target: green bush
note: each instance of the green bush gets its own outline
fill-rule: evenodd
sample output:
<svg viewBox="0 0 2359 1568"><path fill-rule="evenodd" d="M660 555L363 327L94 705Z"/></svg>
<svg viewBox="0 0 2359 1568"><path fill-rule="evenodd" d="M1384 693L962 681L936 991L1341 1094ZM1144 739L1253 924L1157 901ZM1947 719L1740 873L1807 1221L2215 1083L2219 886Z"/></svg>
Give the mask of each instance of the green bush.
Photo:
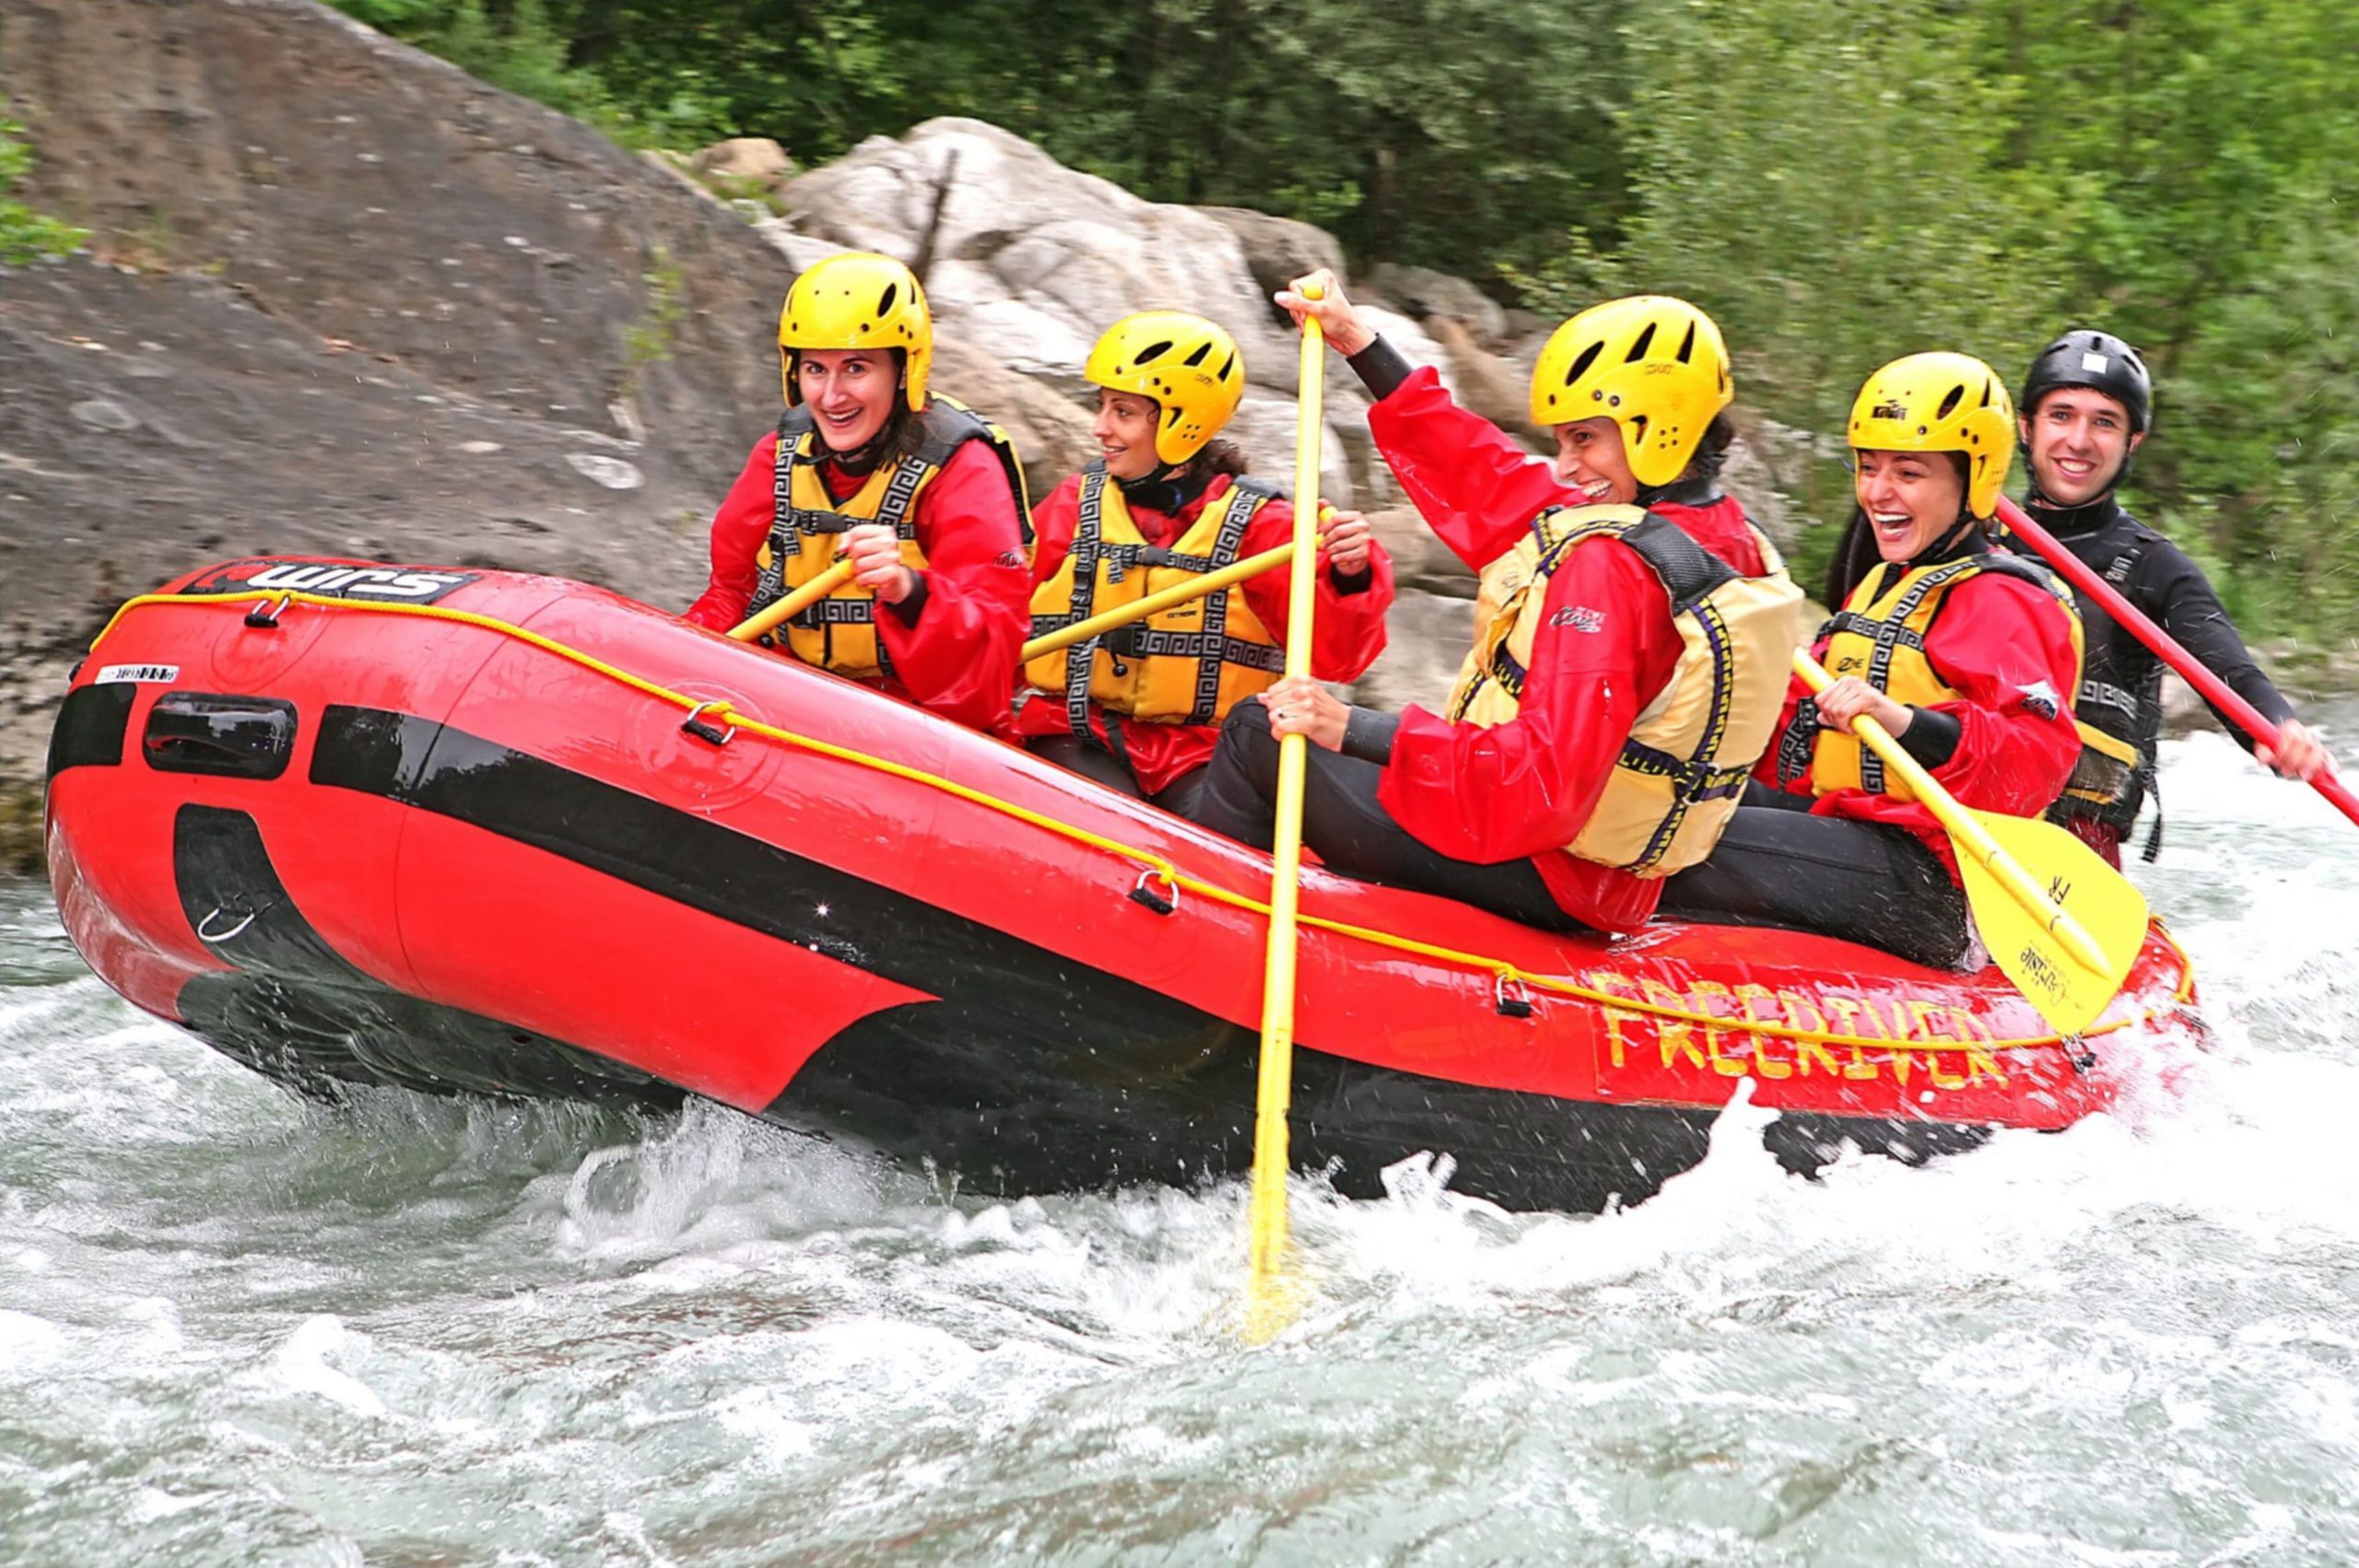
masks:
<svg viewBox="0 0 2359 1568"><path fill-rule="evenodd" d="M20 139L26 127L6 116L5 100L0 100L0 263L20 266L41 257L62 255L78 247L88 237L87 231L33 210L12 195L33 166L32 149Z"/></svg>

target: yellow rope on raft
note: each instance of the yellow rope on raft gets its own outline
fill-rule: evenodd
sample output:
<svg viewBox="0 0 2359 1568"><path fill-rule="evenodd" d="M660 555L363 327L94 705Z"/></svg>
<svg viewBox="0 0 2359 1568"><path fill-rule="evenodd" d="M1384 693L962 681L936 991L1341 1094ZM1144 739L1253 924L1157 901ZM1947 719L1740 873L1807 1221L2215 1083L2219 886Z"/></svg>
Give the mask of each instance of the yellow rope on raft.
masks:
<svg viewBox="0 0 2359 1568"><path fill-rule="evenodd" d="M90 645L94 650L130 611L150 605L245 607L258 597L272 604L300 604L342 611L416 616L461 624L509 637L687 711L818 755L932 788L1143 867L1171 886L1212 902L1267 918L1267 902L1188 874L1168 859L920 768L785 730L745 716L726 704L683 694L537 632L492 616L446 606L346 599L291 592L241 593L215 595L147 594L125 601ZM1618 1012L1800 1043L1934 1055L2060 1047L2147 1023L2164 1012L2163 1008L2110 1020L2071 1039L2054 1035L1975 1041L1912 1041L1810 1029L1753 1018L1716 1015L1606 992L1564 977L1525 971L1509 961L1305 913L1298 922L1331 934L1491 975L1496 983L1520 985ZM2193 997L2192 961L2158 920L2153 927L2179 961L2180 977L2172 1005L2183 1005Z"/></svg>

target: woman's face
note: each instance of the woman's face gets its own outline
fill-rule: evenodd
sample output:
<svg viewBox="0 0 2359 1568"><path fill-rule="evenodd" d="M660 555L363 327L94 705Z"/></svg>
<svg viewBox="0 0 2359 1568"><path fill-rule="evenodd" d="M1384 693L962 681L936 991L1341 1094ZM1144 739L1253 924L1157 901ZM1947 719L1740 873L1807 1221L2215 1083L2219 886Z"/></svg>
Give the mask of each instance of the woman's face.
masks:
<svg viewBox="0 0 2359 1568"><path fill-rule="evenodd" d="M833 451L851 452L869 442L883 429L899 393L898 366L890 351L865 349L842 350L797 350L794 355L796 385L804 404L811 409L822 441Z"/></svg>
<svg viewBox="0 0 2359 1568"><path fill-rule="evenodd" d="M1561 486L1586 493L1588 504L1631 504L1636 500L1639 487L1629 469L1619 426L1609 416L1600 415L1552 427L1558 450L1551 463L1552 474Z"/></svg>
<svg viewBox="0 0 2359 1568"><path fill-rule="evenodd" d="M1154 447L1160 407L1156 401L1138 394L1100 387L1097 414L1091 431L1099 444L1109 475L1121 482L1146 478L1161 466Z"/></svg>
<svg viewBox="0 0 2359 1568"><path fill-rule="evenodd" d="M1912 559L1946 534L1959 522L1966 486L1958 465L1946 454L1855 449L1855 492L1858 503L1870 521L1880 557L1894 564Z"/></svg>

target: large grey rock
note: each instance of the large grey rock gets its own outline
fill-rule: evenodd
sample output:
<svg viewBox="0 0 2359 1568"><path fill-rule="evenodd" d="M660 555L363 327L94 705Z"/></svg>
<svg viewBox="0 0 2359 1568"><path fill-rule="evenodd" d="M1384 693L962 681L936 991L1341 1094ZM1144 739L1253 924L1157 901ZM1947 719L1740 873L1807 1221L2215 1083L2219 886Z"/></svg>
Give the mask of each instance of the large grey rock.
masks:
<svg viewBox="0 0 2359 1568"><path fill-rule="evenodd" d="M1403 589L1387 615L1387 649L1350 690L1351 700L1361 705L1396 710L1412 702L1436 712L1444 710L1473 635L1474 605L1471 600L1439 595L1414 589Z"/></svg>
<svg viewBox="0 0 2359 1568"><path fill-rule="evenodd" d="M1219 322L1239 341L1250 380L1276 389L1292 386L1292 346L1272 318L1239 240L1228 226L1195 208L1146 202L1104 180L1066 169L1030 143L981 121L945 117L921 123L899 139L871 138L837 162L791 181L780 189L788 232L924 263L924 283L944 330L968 333L996 357L1027 373L1078 381L1086 351L1108 324L1133 311L1156 308L1188 309Z"/></svg>
<svg viewBox="0 0 2359 1568"><path fill-rule="evenodd" d="M1339 242L1330 234L1312 224L1243 208L1207 206L1197 209L1227 228L1238 240L1256 286L1266 297L1275 293L1296 278L1324 266L1340 277L1345 275L1344 253Z"/></svg>
<svg viewBox="0 0 2359 1568"><path fill-rule="evenodd" d="M1376 295L1422 319L1447 318L1459 322L1487 345L1497 345L1508 336L1505 309L1467 280L1426 268L1383 263L1373 269L1367 282Z"/></svg>

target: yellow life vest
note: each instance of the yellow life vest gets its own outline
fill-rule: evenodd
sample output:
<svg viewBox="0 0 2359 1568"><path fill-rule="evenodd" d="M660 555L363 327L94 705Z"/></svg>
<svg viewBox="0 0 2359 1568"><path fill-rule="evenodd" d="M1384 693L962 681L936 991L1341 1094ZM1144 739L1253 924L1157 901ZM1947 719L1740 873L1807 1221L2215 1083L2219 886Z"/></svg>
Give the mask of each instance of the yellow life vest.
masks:
<svg viewBox="0 0 2359 1568"><path fill-rule="evenodd" d="M1026 548L1033 537L1020 464L1007 434L954 400L935 392L918 415L922 432L914 454L879 464L854 494L839 502L831 497L817 469L824 457L807 405L790 408L780 422L774 470L774 514L769 537L757 554L757 581L746 614L756 614L836 564L837 536L857 523L874 521L893 527L900 542L900 559L913 571L924 571L927 559L915 537L915 501L962 444L976 439L989 443L1007 473ZM792 617L782 628L789 650L805 662L856 679L874 679L891 673L890 658L875 628L874 591L849 583ZM776 647L776 632L761 639Z"/></svg>
<svg viewBox="0 0 2359 1568"><path fill-rule="evenodd" d="M1063 697L1074 734L1088 735L1087 708L1092 702L1135 721L1202 725L1218 722L1238 702L1272 685L1284 670L1284 651L1255 615L1238 584L1203 595L1027 663L1026 675L1031 686ZM1239 476L1220 505L1208 505L1182 536L1167 548L1149 544L1132 520L1120 488L1111 485L1100 462L1083 474L1074 543L1055 575L1039 585L1032 600L1032 635L1037 638L1234 563L1252 518L1278 493L1267 484Z"/></svg>
<svg viewBox="0 0 2359 1568"><path fill-rule="evenodd" d="M1684 647L1670 681L1638 715L1598 803L1568 850L1579 857L1653 879L1702 861L1714 846L1776 728L1793 650L1802 640L1803 599L1766 536L1751 530L1767 570L1760 577L1742 577L1668 520L1628 506L1590 506L1540 513L1527 536L1484 569L1478 603L1479 629L1449 707L1449 719L1490 728L1516 717L1535 637L1544 616L1548 579L1576 546L1594 538L1616 538L1640 555L1664 587Z"/></svg>
<svg viewBox="0 0 2359 1568"><path fill-rule="evenodd" d="M1963 696L1942 678L1924 651L1926 637L1948 595L1960 584L1986 571L2018 578L2054 594L2071 620L2074 662L2073 682L2056 696L2060 705L2077 681L2082 644L2081 624L2069 591L2046 568L2009 554L1982 552L1910 569L1882 563L1862 580L1830 622L1824 664L1837 678L1855 675L1903 705L1925 708ZM1779 777L1790 780L1808 775L1814 795L1853 789L1910 802L1918 797L1903 781L1887 776L1884 764L1853 735L1819 727L1814 703L1801 703L1779 744Z"/></svg>

